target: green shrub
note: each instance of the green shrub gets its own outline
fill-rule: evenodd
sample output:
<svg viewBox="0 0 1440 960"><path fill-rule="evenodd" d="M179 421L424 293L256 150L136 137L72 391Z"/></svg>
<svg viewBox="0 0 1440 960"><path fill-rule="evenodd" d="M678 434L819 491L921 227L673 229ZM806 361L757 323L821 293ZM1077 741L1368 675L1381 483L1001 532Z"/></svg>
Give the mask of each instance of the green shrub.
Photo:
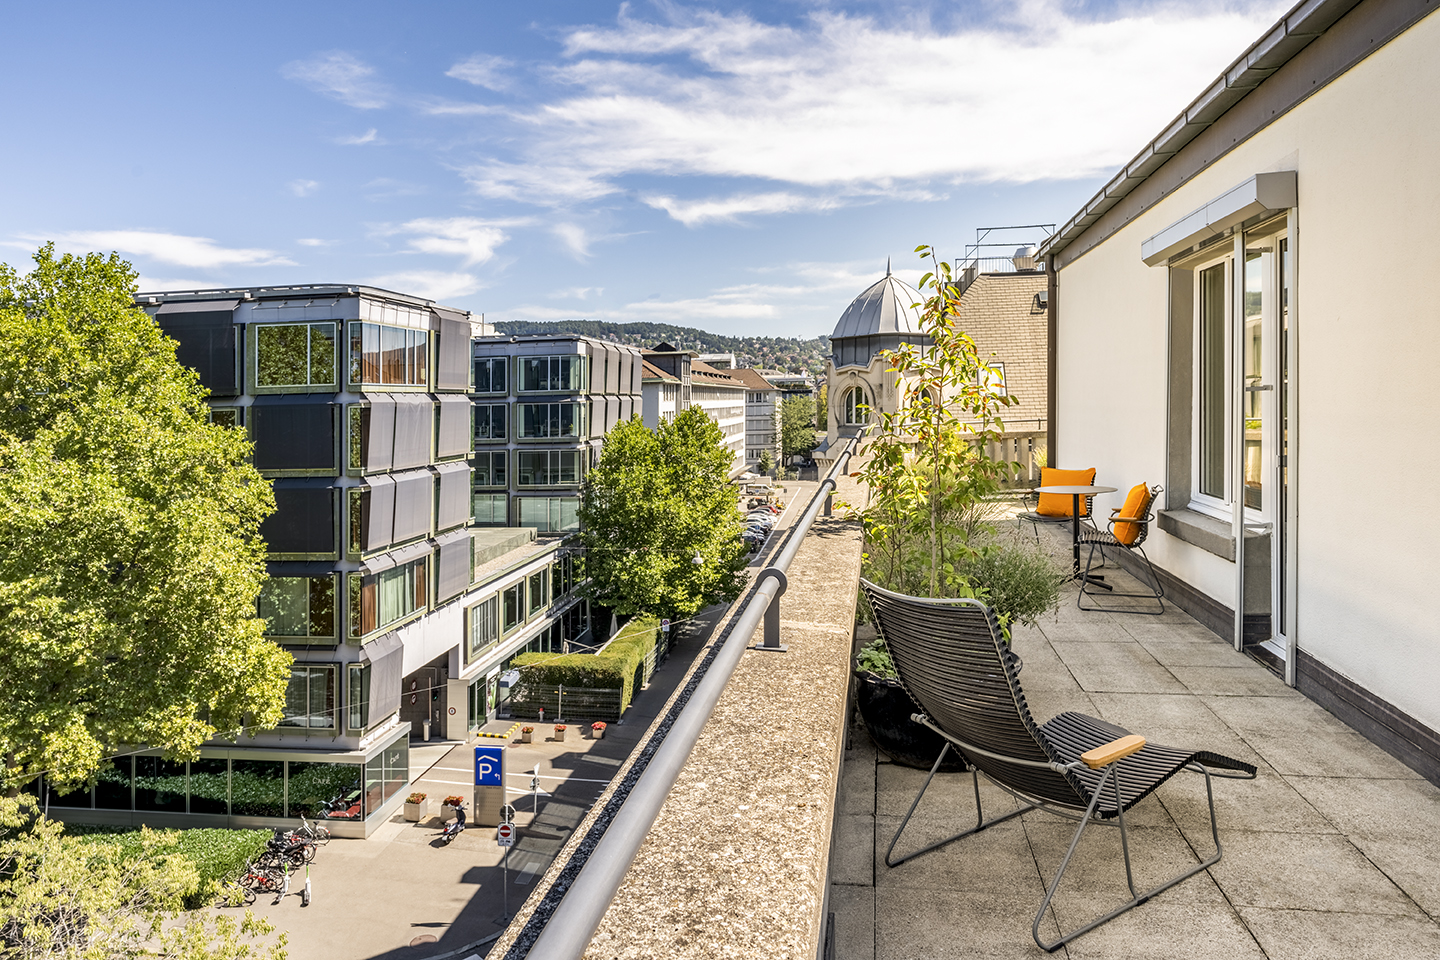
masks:
<svg viewBox="0 0 1440 960"><path fill-rule="evenodd" d="M629 621L599 654L567 654L527 653L515 658L511 665L519 669L520 677L512 698L518 704L537 698L540 691L562 686L621 690L620 713L629 707L638 685L648 680L643 667L645 659L656 646L659 635L658 619L642 615Z"/></svg>
<svg viewBox="0 0 1440 960"><path fill-rule="evenodd" d="M67 834L77 835L83 844L110 846L125 860L157 856L161 853L178 855L195 866L199 879L195 889L187 892L185 902L187 908L194 909L206 905L213 897L220 884L241 874L247 862L263 852L272 833L264 830L200 829L150 831L144 828L120 833L94 833L85 828L67 825ZM174 844L156 848L153 842L146 843L157 834L167 840L174 837Z"/></svg>
<svg viewBox="0 0 1440 960"><path fill-rule="evenodd" d="M1034 627L1040 616L1058 609L1060 585L1065 581L1068 570L1038 547L1015 540L1006 544L990 544L983 548L962 567L964 574L985 597L985 602L995 610L1004 627L1008 639L1010 626L1016 623Z"/></svg>

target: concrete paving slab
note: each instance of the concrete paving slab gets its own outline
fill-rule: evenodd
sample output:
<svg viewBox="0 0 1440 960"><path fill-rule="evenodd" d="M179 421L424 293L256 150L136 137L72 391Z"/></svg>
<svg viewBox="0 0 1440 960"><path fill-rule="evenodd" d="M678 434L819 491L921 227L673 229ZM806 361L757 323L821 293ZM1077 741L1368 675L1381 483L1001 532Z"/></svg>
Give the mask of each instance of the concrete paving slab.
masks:
<svg viewBox="0 0 1440 960"><path fill-rule="evenodd" d="M1281 679L1253 661L1247 664L1238 664L1226 666L1170 666L1169 670L1190 692L1201 695L1258 697L1280 697L1293 698L1295 694Z"/></svg>
<svg viewBox="0 0 1440 960"><path fill-rule="evenodd" d="M1420 775L1358 733L1320 729L1303 738L1251 732L1245 734L1245 738L1276 771L1286 776L1308 776L1373 779L1423 779Z"/></svg>
<svg viewBox="0 0 1440 960"><path fill-rule="evenodd" d="M1132 910L1109 923L1067 944L1066 955L1073 960L1138 960L1142 958L1162 958L1169 960L1265 960L1266 956L1238 915L1225 904L1169 902L1157 899ZM1290 959L1288 954L1269 954L1269 960Z"/></svg>
<svg viewBox="0 0 1440 960"><path fill-rule="evenodd" d="M1434 844L1440 836L1440 789L1424 780L1371 780L1347 778L1293 777L1288 779L1293 788L1340 829L1347 833L1384 837L1405 837Z"/></svg>
<svg viewBox="0 0 1440 960"><path fill-rule="evenodd" d="M873 886L875 882L876 859L874 855L876 836L876 823L873 815L863 814L856 815L846 814L838 816L835 823L833 844L830 863L830 879L832 883Z"/></svg>
<svg viewBox="0 0 1440 960"><path fill-rule="evenodd" d="M1177 643L1221 644L1226 646L1226 641L1201 624L1184 615L1178 615L1173 618L1165 617L1160 618L1132 615L1121 624L1127 634L1138 641L1159 641Z"/></svg>
<svg viewBox="0 0 1440 960"><path fill-rule="evenodd" d="M1057 654L1075 676L1082 689L1089 693L1183 693L1188 689L1138 643L1127 639L1120 642L1051 642Z"/></svg>
<svg viewBox="0 0 1440 960"><path fill-rule="evenodd" d="M1202 700L1222 721L1241 734L1254 733L1305 737L1317 730L1328 730L1342 733L1355 731L1319 705L1295 692L1294 696L1232 697L1200 695Z"/></svg>
<svg viewBox="0 0 1440 960"><path fill-rule="evenodd" d="M1361 833L1348 835L1351 842L1382 872L1433 919L1440 920L1440 870L1436 866L1433 843L1402 838L1373 836Z"/></svg>
<svg viewBox="0 0 1440 960"><path fill-rule="evenodd" d="M1228 831L1224 838L1225 856L1210 872L1231 902L1239 907L1369 913L1424 918L1425 914L1410 898L1345 837L1335 834L1307 834Z"/></svg>
<svg viewBox="0 0 1440 960"><path fill-rule="evenodd" d="M830 911L834 917L834 940L835 952L833 960L875 960L875 922L876 900L874 888L867 886L846 886L837 884L830 888Z"/></svg>
<svg viewBox="0 0 1440 960"><path fill-rule="evenodd" d="M1433 921L1408 917L1308 910L1274 910L1248 907L1238 910L1246 925L1270 957L1292 960L1431 960L1440 955L1440 929Z"/></svg>
<svg viewBox="0 0 1440 960"><path fill-rule="evenodd" d="M1011 889L1019 897L1033 896L1036 907L1043 896L1044 887L1029 848L1026 829L1017 819L996 825L916 857L892 868L885 865L884 858L901 820L898 816L878 819L875 829L874 861L876 865L874 879L877 890L904 889L925 889L988 892ZM973 815L950 824L910 821L896 846L897 857L918 850L974 825Z"/></svg>
<svg viewBox="0 0 1440 960"><path fill-rule="evenodd" d="M1161 740L1159 729L1184 731L1197 737L1222 735L1233 736L1233 732L1199 698L1186 694L1174 694L1096 693L1091 696L1101 718L1152 739Z"/></svg>
<svg viewBox="0 0 1440 960"><path fill-rule="evenodd" d="M1251 660L1228 644L1221 641L1212 634L1212 642L1207 642L1204 638L1183 640L1159 639L1142 636L1135 638L1158 662L1167 667L1187 666L1228 667L1254 664Z"/></svg>
<svg viewBox="0 0 1440 960"><path fill-rule="evenodd" d="M1227 831L1245 829L1272 832L1311 833L1337 833L1339 829L1292 786L1292 782L1261 763L1255 780L1220 778L1213 779L1214 806L1223 841ZM1178 775L1155 792L1173 819L1193 842L1208 849L1210 845L1209 818L1203 779L1196 775Z"/></svg>
<svg viewBox="0 0 1440 960"><path fill-rule="evenodd" d="M958 956L988 960L1013 960L1018 957L1046 957L1031 937L1032 922L1041 897L1032 899L1007 892L987 893L970 891L893 889L876 892L876 960L951 960ZM1041 935L1050 938L1058 936L1058 928L1049 916L1042 921Z"/></svg>
<svg viewBox="0 0 1440 960"><path fill-rule="evenodd" d="M1131 898L1126 881L1119 829L1093 825L1086 829L1055 895L1062 926L1077 925L1104 913ZM1127 817L1131 862L1137 891L1147 890L1199 862L1187 840L1168 818L1161 825L1143 826L1128 822L1133 818ZM1026 822L1025 826L1037 867L1046 884L1052 882L1074 834L1075 825L1052 817L1043 822ZM1159 895L1166 902L1203 902L1217 904L1222 898L1212 879L1203 873Z"/></svg>

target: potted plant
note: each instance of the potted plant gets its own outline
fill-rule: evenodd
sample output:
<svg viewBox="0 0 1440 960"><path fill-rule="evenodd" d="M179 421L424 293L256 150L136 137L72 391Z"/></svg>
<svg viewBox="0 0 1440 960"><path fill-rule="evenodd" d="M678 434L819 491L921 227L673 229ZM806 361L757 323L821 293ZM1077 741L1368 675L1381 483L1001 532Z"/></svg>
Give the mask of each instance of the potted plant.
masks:
<svg viewBox="0 0 1440 960"><path fill-rule="evenodd" d="M533 737L534 727L529 725L521 727L521 743L533 743Z"/></svg>
<svg viewBox="0 0 1440 960"><path fill-rule="evenodd" d="M590 727L592 739L598 740L603 738L604 733L608 725L604 722L593 722Z"/></svg>
<svg viewBox="0 0 1440 960"><path fill-rule="evenodd" d="M452 819L456 816L456 809L463 804L465 798L458 796L449 796L444 799L441 810L441 820L448 821Z"/></svg>
<svg viewBox="0 0 1440 960"><path fill-rule="evenodd" d="M408 796L403 806L405 819L410 822L419 822L427 818L429 806L426 793L416 792Z"/></svg>
<svg viewBox="0 0 1440 960"><path fill-rule="evenodd" d="M872 412L876 428L862 450L868 457L855 475L868 489L868 505L860 512L865 538L863 577L890 590L919 597L976 599L994 608L1008 642L1010 623L1032 623L1045 611L1057 608L1061 575L1053 560L1036 550L997 543L994 522L1006 481L1021 465L990 456L1004 438L1003 410L1019 400L998 388L972 338L958 328L959 300L946 263L925 245L916 250L937 267L921 279L920 289L928 291L919 322L929 344L906 343L882 355L897 377L895 410ZM900 763L929 768L944 746L940 736L909 719L918 708L899 685L883 642L878 637L856 657L857 706L876 746Z"/></svg>
<svg viewBox="0 0 1440 960"><path fill-rule="evenodd" d="M566 733L567 728L565 724L554 724L554 741L565 741Z"/></svg>

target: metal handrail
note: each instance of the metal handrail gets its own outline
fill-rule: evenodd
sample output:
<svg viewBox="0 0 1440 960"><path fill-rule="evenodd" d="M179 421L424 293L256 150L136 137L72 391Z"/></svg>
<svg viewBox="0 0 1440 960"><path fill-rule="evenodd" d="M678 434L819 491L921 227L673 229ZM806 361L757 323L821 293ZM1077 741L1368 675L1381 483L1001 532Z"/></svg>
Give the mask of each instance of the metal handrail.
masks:
<svg viewBox="0 0 1440 960"><path fill-rule="evenodd" d="M814 520L836 488L836 478L843 473L861 438L855 437L847 443L773 562L760 572L754 591L733 622L727 639L588 858L526 955L553 960L579 960L610 905L741 658L762 616L766 615L768 635L772 610L778 645L778 597L783 591L784 575Z"/></svg>

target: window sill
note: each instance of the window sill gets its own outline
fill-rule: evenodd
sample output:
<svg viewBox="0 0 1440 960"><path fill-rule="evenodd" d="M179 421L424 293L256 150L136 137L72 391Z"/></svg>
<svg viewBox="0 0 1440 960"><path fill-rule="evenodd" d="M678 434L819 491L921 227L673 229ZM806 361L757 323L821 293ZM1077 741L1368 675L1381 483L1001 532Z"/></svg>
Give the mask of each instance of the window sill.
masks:
<svg viewBox="0 0 1440 960"><path fill-rule="evenodd" d="M1162 510L1158 512L1158 524L1160 529L1171 535L1232 563L1235 558L1235 546L1230 523L1187 508L1172 510ZM1265 532L1247 531L1247 541L1269 537Z"/></svg>

